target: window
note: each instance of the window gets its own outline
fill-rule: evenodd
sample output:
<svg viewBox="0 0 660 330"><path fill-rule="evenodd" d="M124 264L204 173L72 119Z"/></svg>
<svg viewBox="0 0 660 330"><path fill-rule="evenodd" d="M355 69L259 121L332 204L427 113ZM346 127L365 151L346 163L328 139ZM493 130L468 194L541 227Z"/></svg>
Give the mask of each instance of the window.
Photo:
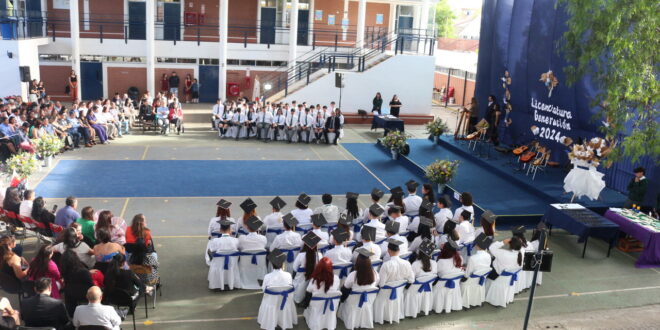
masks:
<svg viewBox="0 0 660 330"><path fill-rule="evenodd" d="M197 60L193 58L178 58L177 61L177 63L196 64L197 62Z"/></svg>
<svg viewBox="0 0 660 330"><path fill-rule="evenodd" d="M199 64L202 65L219 65L219 60L217 59L204 58L200 58L199 60Z"/></svg>
<svg viewBox="0 0 660 330"><path fill-rule="evenodd" d="M240 65L245 66L256 66L256 61L254 60L240 60Z"/></svg>
<svg viewBox="0 0 660 330"><path fill-rule="evenodd" d="M228 59L227 61L227 65L239 65L239 60L235 59Z"/></svg>

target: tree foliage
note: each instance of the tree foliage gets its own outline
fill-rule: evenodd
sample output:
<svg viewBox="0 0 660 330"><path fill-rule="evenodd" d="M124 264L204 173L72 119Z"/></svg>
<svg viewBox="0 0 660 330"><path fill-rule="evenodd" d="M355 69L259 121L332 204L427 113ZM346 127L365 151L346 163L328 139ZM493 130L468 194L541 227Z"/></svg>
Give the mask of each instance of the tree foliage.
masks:
<svg viewBox="0 0 660 330"><path fill-rule="evenodd" d="M435 13L435 18L437 34L438 37L454 37L454 19L456 18L447 0L441 0L436 4Z"/></svg>
<svg viewBox="0 0 660 330"><path fill-rule="evenodd" d="M564 34L559 46L560 50L573 65L564 69L571 84L589 75L600 91L591 104L600 108L597 120L606 120L610 124L602 126L602 131L608 139L619 139L619 144L610 157L614 160L619 160L622 156L630 157L634 163L640 156L649 156L657 162L660 157L659 111L660 99L659 79L660 55L660 2L656 0L638 0L632 1L610 0L558 0L558 5L565 7L570 17L567 22L567 30Z"/></svg>

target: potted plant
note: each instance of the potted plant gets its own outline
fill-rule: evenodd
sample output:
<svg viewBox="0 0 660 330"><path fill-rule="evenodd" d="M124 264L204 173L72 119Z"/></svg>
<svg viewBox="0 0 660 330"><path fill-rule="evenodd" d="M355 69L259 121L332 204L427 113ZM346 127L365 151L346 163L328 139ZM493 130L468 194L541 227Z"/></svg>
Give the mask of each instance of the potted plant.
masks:
<svg viewBox="0 0 660 330"><path fill-rule="evenodd" d="M442 193L444 190L446 184L451 181L458 169L460 162L457 160L452 161L448 160L437 160L426 167L425 171L425 175L427 179L433 183L438 184L438 193Z"/></svg>
<svg viewBox="0 0 660 330"><path fill-rule="evenodd" d="M64 142L55 135L44 134L35 141L36 150L38 155L43 159L45 167L50 167L52 164L52 159L55 154L59 153L64 146Z"/></svg>
<svg viewBox="0 0 660 330"><path fill-rule="evenodd" d="M20 181L25 181L39 169L39 164L33 155L27 152L20 152L10 157L6 162L5 169L6 173L15 177L19 177Z"/></svg>
<svg viewBox="0 0 660 330"><path fill-rule="evenodd" d="M404 153L407 144L406 142L408 137L405 133L398 131L390 131L387 136L382 139L381 143L391 151L392 157L394 160L398 159L399 154Z"/></svg>
<svg viewBox="0 0 660 330"><path fill-rule="evenodd" d="M426 130L429 135L430 133L429 139L431 139L436 143L438 143L439 139L440 136L445 133L449 131L449 127L447 125L440 117L437 118L430 122L426 123Z"/></svg>

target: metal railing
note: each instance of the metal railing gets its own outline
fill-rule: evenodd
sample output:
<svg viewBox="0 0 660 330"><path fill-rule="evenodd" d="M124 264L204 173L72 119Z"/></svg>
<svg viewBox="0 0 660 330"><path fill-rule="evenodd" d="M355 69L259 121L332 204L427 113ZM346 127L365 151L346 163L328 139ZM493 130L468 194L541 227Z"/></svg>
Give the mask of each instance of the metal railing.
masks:
<svg viewBox="0 0 660 330"><path fill-rule="evenodd" d="M422 54L432 56L435 48L435 38L430 36L424 36L401 34L383 35L376 39L365 42L363 48L346 49L340 50L329 47L310 54L308 53L298 58L295 66L280 69L272 72L260 79L263 90L262 95L267 99L283 91L284 96L288 95L293 84L307 85L314 80L314 74L324 69L329 73L339 70L354 70L361 73L367 69L367 62L389 50L391 55L404 54Z"/></svg>

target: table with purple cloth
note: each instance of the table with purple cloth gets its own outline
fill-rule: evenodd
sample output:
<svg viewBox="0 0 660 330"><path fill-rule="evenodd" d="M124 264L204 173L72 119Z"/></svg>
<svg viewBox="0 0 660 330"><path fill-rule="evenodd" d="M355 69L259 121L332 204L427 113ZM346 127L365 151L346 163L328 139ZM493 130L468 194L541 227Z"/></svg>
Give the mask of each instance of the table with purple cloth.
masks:
<svg viewBox="0 0 660 330"><path fill-rule="evenodd" d="M609 243L608 248L607 257L609 257L611 248L615 246L619 233L619 226L611 221L579 204L551 204L543 217L550 230L549 234L554 226L564 229L570 233L579 237L578 242L584 242L582 257L584 258L589 237L594 237L602 239Z"/></svg>
<svg viewBox="0 0 660 330"><path fill-rule="evenodd" d="M628 218L612 209L611 209L606 212L604 216L611 221L619 225L620 230L640 241L643 245L644 249L636 262L636 267L641 268L647 268L660 267L660 231L647 227Z"/></svg>

